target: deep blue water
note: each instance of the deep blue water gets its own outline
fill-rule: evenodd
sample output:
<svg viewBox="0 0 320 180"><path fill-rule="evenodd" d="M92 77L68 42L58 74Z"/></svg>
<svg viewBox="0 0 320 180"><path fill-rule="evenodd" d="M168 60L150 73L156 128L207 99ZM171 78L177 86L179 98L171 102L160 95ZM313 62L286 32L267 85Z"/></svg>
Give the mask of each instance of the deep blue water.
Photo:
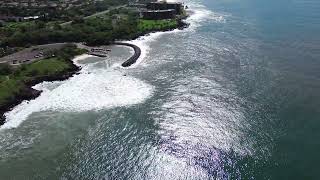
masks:
<svg viewBox="0 0 320 180"><path fill-rule="evenodd" d="M229 14L229 22L214 27L208 26L208 30L217 29L217 34L222 31L227 32L226 39L234 39L252 42L256 43L253 51L247 51L251 55L247 62L252 65L253 71L240 72L235 78L242 96L251 99L253 103L263 105L251 115L253 123L263 124L260 128L254 130L267 132L265 137L259 137L261 144L255 148L263 148L266 144L270 145L268 154L264 160L248 159L242 161L244 179L318 179L319 162L320 158L318 154L320 147L318 140L320 133L320 112L319 108L320 102L320 97L319 93L320 87L320 2L315 0L252 1L254 0L232 1L215 0L203 3L212 10ZM242 61L241 55L233 59ZM265 143L263 139L269 139Z"/></svg>

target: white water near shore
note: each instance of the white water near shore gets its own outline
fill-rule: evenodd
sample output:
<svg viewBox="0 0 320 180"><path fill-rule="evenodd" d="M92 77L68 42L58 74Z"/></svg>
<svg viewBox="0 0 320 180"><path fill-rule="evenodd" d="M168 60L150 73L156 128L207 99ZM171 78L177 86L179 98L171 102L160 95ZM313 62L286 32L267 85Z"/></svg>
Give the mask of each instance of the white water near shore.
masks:
<svg viewBox="0 0 320 180"><path fill-rule="evenodd" d="M63 82L46 82L38 84L33 88L44 91L39 97L34 100L22 102L11 111L5 114L7 121L0 129L5 129L16 128L33 113L44 111L65 111L74 112L98 110L122 106L126 106L140 103L151 96L154 88L150 85L136 78L128 76L123 76L121 69L128 69L126 68L118 68L120 64L113 64L111 68L103 69L96 69L89 65L85 65L80 62L93 56L90 55L82 55L73 59L76 65L83 67L79 74ZM140 47L142 52L140 57L135 64L128 68L135 68L138 66L146 66L146 63L142 63L148 55L150 48L150 43L154 42L162 35L170 33L181 33L195 30L200 24L204 20L224 21L223 16L218 16L201 6L191 3L189 7L193 12L191 16L186 21L191 24L188 29L180 30L176 30L165 32L156 32L129 42Z"/></svg>
<svg viewBox="0 0 320 180"><path fill-rule="evenodd" d="M131 43L140 47L141 51L141 55L135 64L134 64L129 67L123 69L135 68L139 65L140 66L147 66L147 64L140 62L143 62L146 57L147 57L150 50L150 44L155 41L163 35L167 34L178 33L182 33L190 31L195 31L197 27L201 26L201 22L202 23L207 20L212 21L219 23L223 23L226 21L225 16L227 15L221 15L223 14L216 13L205 8L205 6L201 5L198 3L188 1L184 3L187 4L191 13L190 17L187 18L186 22L190 24L188 28L181 30L176 29L171 31L151 33L145 36L143 36L135 40L130 41L126 41L124 42ZM182 2L184 1L174 0L170 0L167 2Z"/></svg>
<svg viewBox="0 0 320 180"><path fill-rule="evenodd" d="M189 38L197 35L199 29L208 22L221 23L225 21L224 17L216 14L197 4L187 4L193 13L186 21L191 24L188 29L154 33L129 42L139 46L143 52L137 63L128 68L122 68L121 64L125 59L116 60L110 64L100 61L89 55L79 56L74 59L75 64L82 67L80 74L61 82L46 82L36 85L35 89L44 90L40 97L32 101L23 103L7 114L9 122L2 129L19 128L6 131L3 135L3 151L11 144L7 139L7 134L20 131L28 127L34 134L21 137L23 145L18 143L14 146L27 148L35 147L36 153L40 151L45 153L47 157L51 156L50 152L41 151L35 143L47 144L50 149L58 146L70 146L70 142L59 142L69 138L73 140L77 138L71 134L79 123L78 118L87 123L96 123L94 127L90 128L85 126L85 133L77 132L85 135L84 145L71 147L71 153L76 155L76 160L72 159L72 165L68 171L73 175L80 174L102 173L108 168L101 165L100 160L116 167L123 158L121 166L129 168L131 163L137 168L136 162L126 157L133 157L131 152L135 153L135 148L142 150L146 143L140 141L147 137L153 137L146 134L136 135L137 130L126 125L118 132L128 131L128 134L123 133L128 139L122 141L115 129L109 133L109 129L112 125L112 118L117 125L121 123L123 118L135 123L147 130L144 125L155 121L157 126L152 133L160 137L162 143L155 145L157 149L155 155L149 148L145 151L151 154L152 162L151 167L143 171L152 179L157 179L161 177L167 177L164 179L177 179L177 174L184 174L179 178L184 179L186 172L190 172L206 180L206 171L192 166L185 162L194 157L203 157L206 152L212 152L211 146L218 147L226 152L231 149L240 154L247 154L243 146L239 146L242 134L237 129L239 123L238 119L243 119L242 113L233 113L227 108L217 108L220 104L203 95L212 93L213 97L217 95L230 98L227 94L223 95L217 91L208 91L208 88L214 88L219 87L219 83L215 84L212 80L193 74L184 78L177 69L170 71L174 76L167 78L166 69L160 69L152 79L165 78L164 81L171 81L169 86L163 86L152 80L149 84L136 77L128 76L133 72L141 71L146 72L153 68L155 60L160 64L168 62L179 63L181 56L175 55L166 61L164 57L169 57L179 48L185 48L188 53L187 46L192 45ZM50 138L50 134L45 137L48 131L65 123L71 124L66 128L55 132L68 135L58 137L55 142ZM224 121L217 121L210 125L211 118L216 118L220 115L229 119L234 122L227 127ZM100 120L78 117L87 114L105 114ZM123 114L118 112L120 106L129 106L140 103L144 104L123 111ZM148 113L157 115L149 118L145 116L134 117L132 110L142 114ZM156 50L166 43L170 43L169 51ZM138 139L137 147L132 146L125 148L126 144L130 144ZM53 157L61 157L62 152L54 151L58 155ZM202 137L204 139L203 146L199 146ZM217 162L219 153L214 151ZM56 124L47 125L54 121L60 121ZM168 96L159 96L159 92ZM60 119L60 115L69 117ZM170 38L179 41L174 43ZM149 110L145 105L153 107ZM110 154L106 153L110 147ZM87 179L94 179L86 175ZM148 159L141 162L147 163ZM113 113L115 117L109 117ZM145 120L140 122L138 118ZM128 149L129 154L124 153ZM151 99L144 103L147 98ZM103 149L102 153L97 151ZM126 166L124 162L129 162ZM152 104L157 101L156 105ZM151 73L147 75L155 75Z"/></svg>
<svg viewBox="0 0 320 180"><path fill-rule="evenodd" d="M75 57L75 63L83 67L79 75L76 75L65 81L61 82L44 82L32 87L35 89L43 91L39 97L30 101L25 101L6 114L7 122L0 129L16 128L34 112L49 111L71 112L96 111L121 106L126 106L140 103L152 95L153 87L138 79L130 76L124 76L122 72L112 68L98 69L91 64L85 65L80 62L89 57L91 57L87 55Z"/></svg>

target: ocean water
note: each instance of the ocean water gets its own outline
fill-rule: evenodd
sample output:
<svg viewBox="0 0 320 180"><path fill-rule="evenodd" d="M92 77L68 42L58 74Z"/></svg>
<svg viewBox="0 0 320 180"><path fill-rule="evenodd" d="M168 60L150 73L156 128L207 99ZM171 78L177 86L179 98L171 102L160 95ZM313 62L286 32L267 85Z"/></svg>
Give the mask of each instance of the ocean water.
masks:
<svg viewBox="0 0 320 180"><path fill-rule="evenodd" d="M131 41L142 48L142 55L138 62L130 68L121 68L120 64L132 53L130 49L120 46L114 47L109 57L104 59L87 56L78 57L74 60L78 65L83 67L80 74L62 82L44 82L33 87L44 91L40 97L28 102L24 102L6 114L8 122L0 128L0 179L169 179L319 179L320 121L320 0L284 0L280 1L232 0L185 0L193 13L188 20L190 27L184 30L156 33Z"/></svg>

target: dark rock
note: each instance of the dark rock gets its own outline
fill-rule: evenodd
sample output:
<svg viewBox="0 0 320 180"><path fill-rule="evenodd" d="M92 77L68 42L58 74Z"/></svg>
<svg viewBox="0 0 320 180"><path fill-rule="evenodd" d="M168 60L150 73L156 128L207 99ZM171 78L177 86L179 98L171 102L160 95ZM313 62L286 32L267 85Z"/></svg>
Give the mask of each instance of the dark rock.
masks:
<svg viewBox="0 0 320 180"><path fill-rule="evenodd" d="M77 72L81 69L77 66L70 60L69 62L71 66L71 68L66 72L65 72L51 76L45 76L37 78L31 81L26 82L27 87L24 89L18 94L4 105L0 105L0 125L3 125L5 122L5 118L4 113L10 111L11 109L25 100L31 100L37 98L41 93L41 91L36 90L31 88L31 87L44 81L62 81L67 79L75 74L80 74ZM119 45L121 45L128 46L134 49L135 54L122 64L123 67L128 67L135 63L140 56L141 54L141 49L137 46L133 44L127 43L116 42L112 44ZM181 19L179 19L178 22L178 27L176 28L170 28L162 30L160 30L164 32L167 31L171 31L175 29L179 29L181 30L185 28L189 27L189 24L185 22ZM160 32L156 30L152 31L151 31L138 34L134 37L131 39L137 39L138 37L147 35L154 32Z"/></svg>
<svg viewBox="0 0 320 180"><path fill-rule="evenodd" d="M129 58L128 60L123 63L122 64L123 67L128 67L135 63L140 56L141 54L141 49L137 46L133 44L127 43L116 42L113 44L117 45L121 45L130 47L134 49L134 55Z"/></svg>
<svg viewBox="0 0 320 180"><path fill-rule="evenodd" d="M2 112L0 115L0 125L3 125L5 122L5 118Z"/></svg>

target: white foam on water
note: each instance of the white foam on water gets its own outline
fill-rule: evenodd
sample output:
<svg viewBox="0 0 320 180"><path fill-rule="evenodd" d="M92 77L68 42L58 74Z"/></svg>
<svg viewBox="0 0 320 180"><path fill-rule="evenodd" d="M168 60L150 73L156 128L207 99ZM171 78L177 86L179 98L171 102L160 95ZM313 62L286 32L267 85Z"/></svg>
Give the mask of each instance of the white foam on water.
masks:
<svg viewBox="0 0 320 180"><path fill-rule="evenodd" d="M201 26L203 22L207 22L209 21L217 23L225 23L226 21L226 15L224 15L214 12L210 10L206 9L206 7L200 4L192 3L188 4L188 5L190 9L188 10L191 11L191 15L190 16L186 21L187 22L191 25L190 26L187 30L195 31L197 28Z"/></svg>
<svg viewBox="0 0 320 180"><path fill-rule="evenodd" d="M82 55L76 56L73 60L74 64L78 66L83 67L84 64L80 62L88 58L93 57L95 57L93 55L85 54Z"/></svg>
<svg viewBox="0 0 320 180"><path fill-rule="evenodd" d="M63 82L44 82L32 87L43 91L39 97L33 100L23 102L11 111L5 114L7 121L0 129L5 129L16 128L33 113L37 112L46 111L73 112L96 111L115 107L134 105L142 102L151 96L154 88L150 85L134 77L128 76L123 76L123 72L111 68L107 69L100 69L94 68L93 64L83 65L80 61L89 56L86 55L75 58L76 62L83 67L79 74Z"/></svg>
<svg viewBox="0 0 320 180"><path fill-rule="evenodd" d="M124 69L128 69L135 68L139 65L144 66L146 66L146 64L141 64L146 57L148 56L150 49L150 44L155 41L163 35L165 34L176 33L180 31L181 30L175 29L175 30L163 32L157 32L151 33L145 36L140 37L135 40L125 42L133 44L137 46L141 49L141 54L136 63L135 63L129 67L124 68Z"/></svg>
<svg viewBox="0 0 320 180"><path fill-rule="evenodd" d="M136 104L141 102L152 95L153 87L136 78L128 76L123 76L121 72L120 64L113 64L109 70L103 69L98 70L90 64L80 63L84 60L93 56L85 54L74 58L74 63L77 65L82 67L80 74L62 82L45 82L37 85L33 88L44 91L39 97L34 100L24 102L17 106L11 111L5 114L7 121L0 129L16 128L17 127L34 112L49 111L67 111L74 112L105 109L120 106L124 106ZM199 23L209 19L219 22L223 22L224 20L223 16L216 15L211 11L207 10L204 6L194 3L188 3L188 6L193 13L186 21L190 23L190 27L184 30L176 30L164 32L158 32L150 34L128 42L136 45L141 48L141 55L135 64L134 64L128 68L134 68L139 65L146 66L140 63L147 57L150 50L150 44L155 41L164 34L173 33L177 33L187 31L194 30L202 24Z"/></svg>
<svg viewBox="0 0 320 180"><path fill-rule="evenodd" d="M147 64L143 64L140 62L143 62L148 55L150 50L150 44L155 41L160 37L163 35L167 34L178 33L188 31L194 31L200 26L202 22L209 20L220 23L224 23L225 21L225 16L221 15L222 14L215 13L209 10L204 6L198 3L190 2L185 3L185 5L189 5L188 6L191 13L190 17L187 18L186 22L190 24L190 27L183 30L180 30L176 29L172 31L160 32L151 33L145 36L139 37L138 39L130 41L126 41L127 43L131 43L137 45L141 50L141 55L135 64L134 64L129 67L123 68L125 69L136 68L138 65L143 66L147 66ZM167 2L182 2L184 1L176 0L167 0Z"/></svg>

